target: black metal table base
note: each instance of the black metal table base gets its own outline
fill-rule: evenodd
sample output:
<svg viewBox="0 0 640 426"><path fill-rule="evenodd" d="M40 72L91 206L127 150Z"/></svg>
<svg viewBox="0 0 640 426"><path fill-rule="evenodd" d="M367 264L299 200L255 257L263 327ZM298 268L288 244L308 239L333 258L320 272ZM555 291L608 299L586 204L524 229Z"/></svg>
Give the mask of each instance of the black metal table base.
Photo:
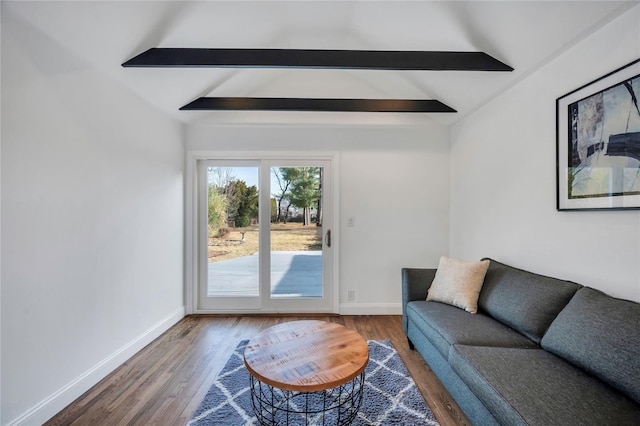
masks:
<svg viewBox="0 0 640 426"><path fill-rule="evenodd" d="M364 370L360 375L351 381L335 388L322 391L310 392L298 392L283 390L276 388L261 382L252 376L250 385L253 408L260 425L350 425L356 417L362 401L365 379Z"/></svg>

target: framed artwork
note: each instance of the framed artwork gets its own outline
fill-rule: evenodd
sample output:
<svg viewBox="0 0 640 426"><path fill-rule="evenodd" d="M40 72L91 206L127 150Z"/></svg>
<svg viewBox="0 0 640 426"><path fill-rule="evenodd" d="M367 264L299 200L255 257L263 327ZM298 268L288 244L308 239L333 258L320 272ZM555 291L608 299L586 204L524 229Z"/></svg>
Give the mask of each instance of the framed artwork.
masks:
<svg viewBox="0 0 640 426"><path fill-rule="evenodd" d="M627 65L565 95L556 100L557 204L557 210L640 209L640 59Z"/></svg>

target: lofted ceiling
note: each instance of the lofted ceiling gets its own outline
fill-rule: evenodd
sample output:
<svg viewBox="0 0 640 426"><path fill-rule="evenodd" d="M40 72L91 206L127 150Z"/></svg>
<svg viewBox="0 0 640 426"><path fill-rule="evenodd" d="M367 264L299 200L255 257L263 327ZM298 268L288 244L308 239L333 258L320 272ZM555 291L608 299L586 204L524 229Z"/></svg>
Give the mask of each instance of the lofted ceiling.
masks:
<svg viewBox="0 0 640 426"><path fill-rule="evenodd" d="M3 19L16 19L62 46L81 61L132 90L154 107L187 124L231 124L340 125L344 124L391 125L449 125L461 119L541 67L595 30L634 5L636 1L362 1L152 1L2 2ZM125 68L120 64L153 47L170 48L302 49L447 51L482 51L514 68L512 72L266 68ZM455 109L456 113L322 112L302 111L208 111L179 109L200 97L329 98L437 100Z"/></svg>

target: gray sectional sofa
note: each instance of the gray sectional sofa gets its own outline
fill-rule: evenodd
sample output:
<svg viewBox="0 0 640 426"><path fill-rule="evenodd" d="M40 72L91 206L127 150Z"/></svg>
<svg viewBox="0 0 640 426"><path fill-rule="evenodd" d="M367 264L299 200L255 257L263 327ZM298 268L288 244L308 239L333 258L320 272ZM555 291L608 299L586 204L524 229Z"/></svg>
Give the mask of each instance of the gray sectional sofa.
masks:
<svg viewBox="0 0 640 426"><path fill-rule="evenodd" d="M451 305L425 300L436 269L402 268L403 326L411 347L417 349L471 421L478 425L640 425L640 304L611 297L597 290L571 282L544 276L518 269L490 259L490 263L478 301L478 313L472 314Z"/></svg>

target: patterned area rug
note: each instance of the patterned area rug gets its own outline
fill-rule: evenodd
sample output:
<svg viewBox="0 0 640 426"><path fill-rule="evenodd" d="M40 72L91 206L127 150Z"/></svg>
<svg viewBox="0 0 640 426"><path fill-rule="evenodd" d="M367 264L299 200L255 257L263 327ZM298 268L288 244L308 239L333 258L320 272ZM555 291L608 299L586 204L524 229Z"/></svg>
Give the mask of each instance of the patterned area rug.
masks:
<svg viewBox="0 0 640 426"><path fill-rule="evenodd" d="M433 414L428 407L397 352L389 340L369 341L370 361L365 371L366 379L363 400L360 411L353 424L358 425L438 425ZM249 374L243 364L243 354L248 341L242 341L214 382L204 399L188 424L197 426L222 425L226 426L257 425L257 420L253 413L249 384Z"/></svg>

